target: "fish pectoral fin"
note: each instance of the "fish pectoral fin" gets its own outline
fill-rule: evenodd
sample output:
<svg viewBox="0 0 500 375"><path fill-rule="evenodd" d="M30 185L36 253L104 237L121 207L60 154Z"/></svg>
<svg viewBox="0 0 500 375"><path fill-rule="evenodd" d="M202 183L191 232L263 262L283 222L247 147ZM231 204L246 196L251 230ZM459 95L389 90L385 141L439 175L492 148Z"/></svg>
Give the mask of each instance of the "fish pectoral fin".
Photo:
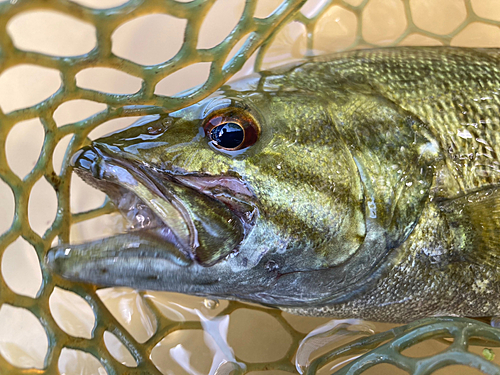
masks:
<svg viewBox="0 0 500 375"><path fill-rule="evenodd" d="M486 264L495 267L500 268L500 187L491 187L474 192L461 197L444 201L439 204L441 211L445 213L449 228L454 240L455 248L460 248L467 259L476 264Z"/></svg>

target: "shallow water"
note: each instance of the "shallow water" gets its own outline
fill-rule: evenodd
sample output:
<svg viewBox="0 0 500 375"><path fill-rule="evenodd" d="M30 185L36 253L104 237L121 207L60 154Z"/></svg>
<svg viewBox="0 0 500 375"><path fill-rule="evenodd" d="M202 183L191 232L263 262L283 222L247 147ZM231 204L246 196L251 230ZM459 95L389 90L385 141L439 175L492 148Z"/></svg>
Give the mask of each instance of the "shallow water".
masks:
<svg viewBox="0 0 500 375"><path fill-rule="evenodd" d="M283 374L302 370L312 359L352 338L387 330L393 325L351 320L347 321L300 317L261 307L158 292L139 292L126 288L110 288L97 291L101 301L137 342L153 346L151 356L154 363L163 374L228 374L235 369L264 370L269 363L275 363L271 370L258 374ZM302 9L303 16L314 19L306 24L296 21L284 27L269 46L261 67L267 68L298 59L313 53L323 54L348 48L388 44L431 45L447 44L465 46L500 47L500 28L485 19L500 21L500 3L490 0L422 0L418 1L384 0L349 0L343 1L309 0ZM47 11L18 16L9 23L8 30L18 48L41 51L54 55L81 54L90 51L95 43L93 28ZM113 37L113 53L141 64L155 64L173 57L181 45L185 21L162 13L138 17L119 27ZM0 308L0 354L9 362L19 367L42 368L48 342L42 327L34 315L25 310L4 304ZM0 107L5 113L34 104L56 91L60 81L58 71L31 65L10 70L0 75ZM36 252L25 240L19 239L9 246L2 257L1 270L6 285L18 295L35 297L41 286L42 276ZM24 178L35 166L44 142L44 131L40 120L34 119L17 123L8 135L6 146L7 161L15 174ZM49 299L49 308L56 322L70 337L91 338L95 317L87 301L71 292L55 289ZM236 24L244 5L244 0L218 0L207 16L200 32L198 48L210 48L224 38ZM31 191L28 212L31 228L40 235L52 224L57 212L57 196L49 183L41 178ZM97 68L90 74L78 73L77 82L81 86L119 93L137 91L138 80ZM110 235L123 228L123 220L116 214L109 214L74 225L71 229L71 241L79 242ZM156 88L160 94L171 95L204 82L208 75L207 63L197 63L169 77ZM66 374L104 374L105 370L94 357L82 351L63 349L58 362L60 372ZM57 126L79 121L103 109L103 105L92 101L76 99L59 105L53 116ZM71 210L76 213L95 208L103 203L105 196L73 176L71 186ZM0 234L8 229L14 217L14 198L8 186L0 180ZM135 360L112 332L106 331L104 341L111 355L127 366L134 366ZM91 140L129 125L138 118L128 117L107 121L89 134ZM445 348L444 343L433 340L413 349L415 356L429 355ZM54 152L54 170L59 172L70 136L60 139ZM281 1L259 0L255 16L266 17ZM123 4L125 0L77 0L89 6L102 7ZM436 372L441 375L474 373L471 369L456 367ZM394 367L378 366L366 372L370 374L398 373ZM251 58L237 77L250 73L255 58ZM346 362L341 361L321 370L322 375ZM413 23L405 18L405 8L413 17ZM469 3L476 14L467 13ZM494 348L498 364L500 352ZM480 354L483 347L471 349ZM337 328L335 335L327 334Z"/></svg>

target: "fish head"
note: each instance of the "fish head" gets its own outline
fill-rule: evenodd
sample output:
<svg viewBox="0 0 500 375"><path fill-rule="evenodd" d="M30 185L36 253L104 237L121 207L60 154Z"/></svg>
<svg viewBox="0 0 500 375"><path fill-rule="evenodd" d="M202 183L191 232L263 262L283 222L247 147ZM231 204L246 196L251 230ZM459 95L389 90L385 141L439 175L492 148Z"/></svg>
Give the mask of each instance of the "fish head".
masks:
<svg viewBox="0 0 500 375"><path fill-rule="evenodd" d="M336 120L324 96L312 91L259 88L260 75L235 84L227 85L210 97L184 109L162 116L146 116L127 129L96 140L76 153L72 160L75 172L89 184L105 192L130 224L127 232L89 243L60 245L50 250L46 260L51 269L65 278L108 286L118 285L264 303L272 305L292 305L311 302L325 297L335 286L335 278L325 279L323 273L348 262L361 247L366 237L366 217L365 197L359 171L348 145L339 132Z"/></svg>

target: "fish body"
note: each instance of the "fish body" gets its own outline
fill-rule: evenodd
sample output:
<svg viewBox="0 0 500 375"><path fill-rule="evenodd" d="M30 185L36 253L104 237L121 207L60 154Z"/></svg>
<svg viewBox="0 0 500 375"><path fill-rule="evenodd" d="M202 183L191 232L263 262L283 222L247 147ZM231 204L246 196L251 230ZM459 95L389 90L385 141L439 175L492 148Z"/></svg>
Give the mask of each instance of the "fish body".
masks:
<svg viewBox="0 0 500 375"><path fill-rule="evenodd" d="M88 183L106 192L131 225L127 233L81 245L60 245L50 250L46 258L50 269L66 278L108 286L119 285L262 303L302 315L352 317L399 323L434 315L491 316L500 314L500 54L498 50L439 47L406 47L355 51L317 58L268 71L264 71L226 85L208 99L165 116L147 117L127 129L97 140L73 156L74 169Z"/></svg>

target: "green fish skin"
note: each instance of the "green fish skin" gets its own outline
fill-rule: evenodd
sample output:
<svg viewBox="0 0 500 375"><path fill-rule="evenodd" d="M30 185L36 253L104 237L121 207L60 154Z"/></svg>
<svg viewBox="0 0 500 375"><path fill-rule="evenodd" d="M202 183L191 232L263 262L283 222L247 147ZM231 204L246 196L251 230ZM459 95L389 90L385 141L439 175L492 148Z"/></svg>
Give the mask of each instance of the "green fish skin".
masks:
<svg viewBox="0 0 500 375"><path fill-rule="evenodd" d="M443 47L410 47L354 51L317 58L259 73L223 86L217 93L199 103L165 116L147 116L127 129L95 141L72 157L75 171L90 184L106 192L131 225L128 232L89 243L57 246L49 251L46 260L49 267L64 278L106 286L126 286L261 303L303 315L363 318L376 321L403 322L434 315L495 316L500 314L500 50Z"/></svg>

